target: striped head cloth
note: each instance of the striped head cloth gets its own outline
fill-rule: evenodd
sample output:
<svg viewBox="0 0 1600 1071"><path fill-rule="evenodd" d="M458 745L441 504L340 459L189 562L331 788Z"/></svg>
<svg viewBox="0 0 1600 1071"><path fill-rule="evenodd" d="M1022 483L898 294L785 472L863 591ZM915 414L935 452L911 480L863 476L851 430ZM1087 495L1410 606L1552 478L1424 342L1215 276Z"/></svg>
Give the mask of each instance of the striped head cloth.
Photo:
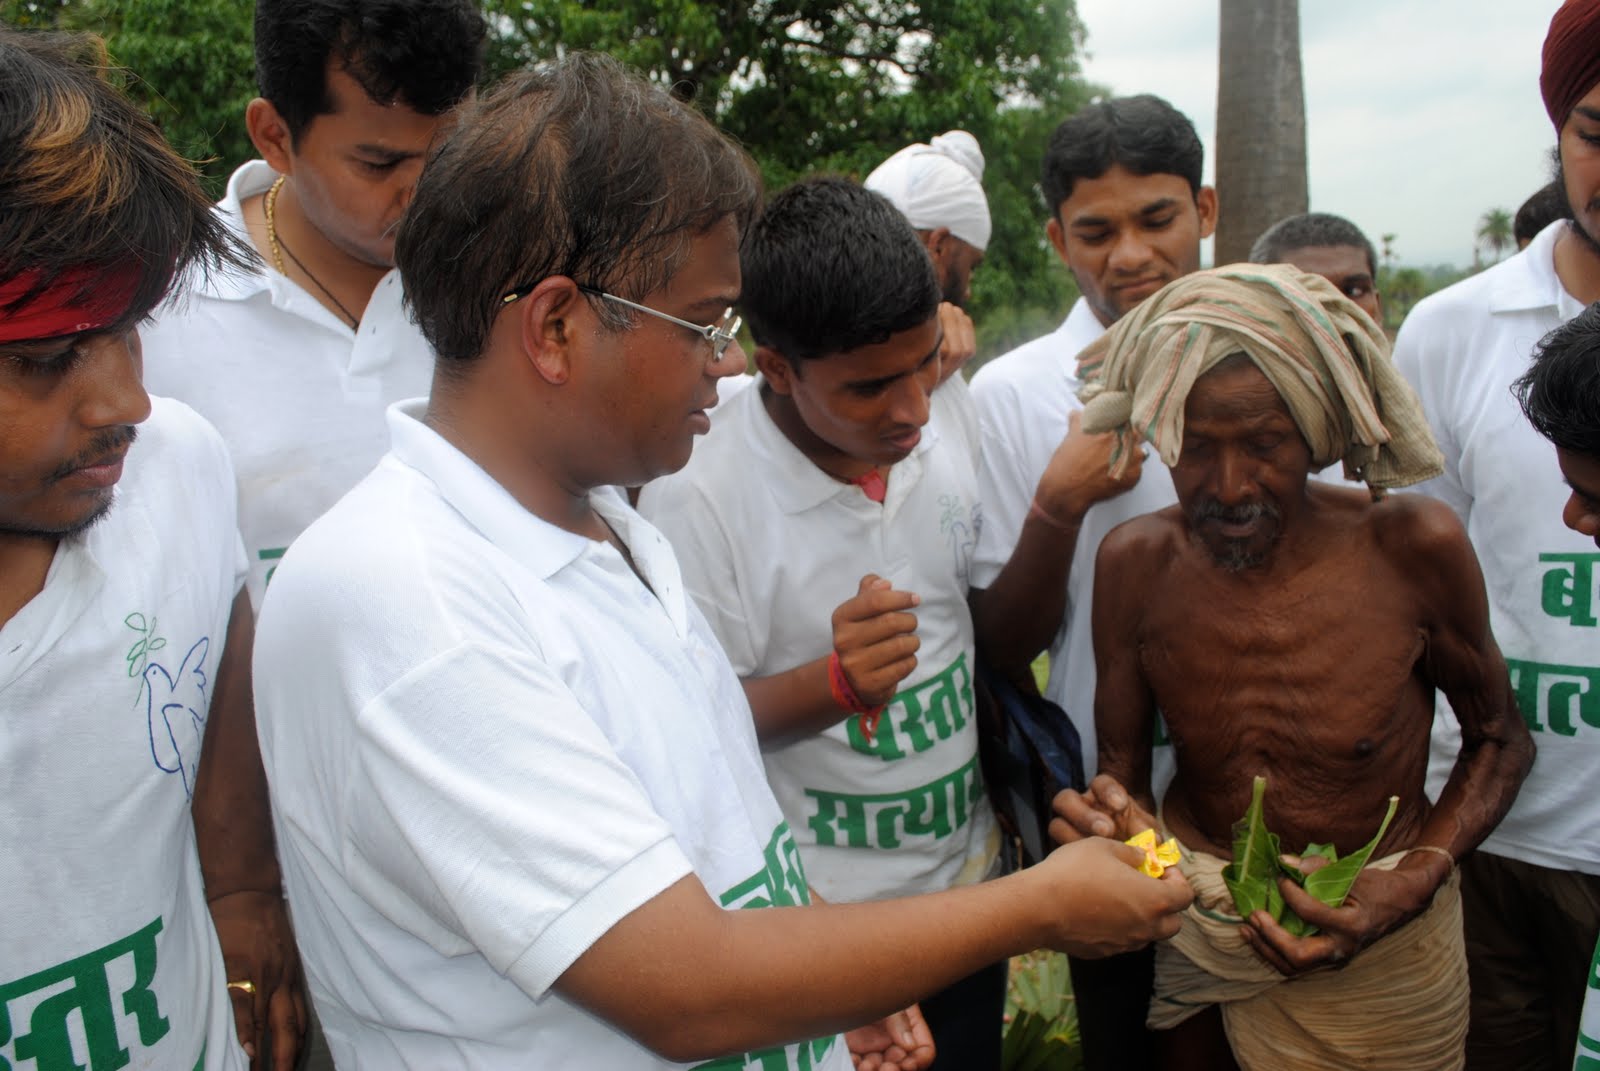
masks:
<svg viewBox="0 0 1600 1071"><path fill-rule="evenodd" d="M1443 462L1417 398L1391 362L1388 341L1378 326L1328 281L1284 265L1238 264L1184 275L1138 305L1079 356L1084 429L1091 432L1122 431L1123 438L1112 458L1112 471L1122 471L1141 437L1148 440L1169 467L1181 455L1185 402L1197 378L1232 354L1244 352L1278 390L1309 446L1317 469L1342 460L1346 476L1378 489L1405 486L1440 474Z"/></svg>

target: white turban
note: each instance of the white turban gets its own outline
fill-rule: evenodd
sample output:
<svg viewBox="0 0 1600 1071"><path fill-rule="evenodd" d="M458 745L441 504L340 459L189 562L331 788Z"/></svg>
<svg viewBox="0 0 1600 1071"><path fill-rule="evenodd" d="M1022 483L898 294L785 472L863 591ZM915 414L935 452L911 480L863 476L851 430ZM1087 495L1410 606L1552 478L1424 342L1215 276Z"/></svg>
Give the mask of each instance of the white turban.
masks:
<svg viewBox="0 0 1600 1071"><path fill-rule="evenodd" d="M986 164L976 137L965 131L955 130L933 138L929 144L914 144L895 153L870 174L863 185L889 199L919 231L946 227L952 235L982 251L987 247L992 228L988 204L980 181Z"/></svg>

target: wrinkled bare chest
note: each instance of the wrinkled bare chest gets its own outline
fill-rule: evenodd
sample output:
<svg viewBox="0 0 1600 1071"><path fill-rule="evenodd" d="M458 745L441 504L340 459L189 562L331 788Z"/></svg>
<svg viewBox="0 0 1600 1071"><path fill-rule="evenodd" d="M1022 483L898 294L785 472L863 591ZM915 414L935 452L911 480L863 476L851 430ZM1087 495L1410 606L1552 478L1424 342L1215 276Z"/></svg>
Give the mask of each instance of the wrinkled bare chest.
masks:
<svg viewBox="0 0 1600 1071"><path fill-rule="evenodd" d="M1139 662L1173 733L1200 744L1213 728L1229 735L1284 732L1298 740L1328 733L1346 747L1387 733L1397 713L1421 700L1415 669L1424 651L1423 635L1410 609L1382 597L1359 599L1320 593L1315 597L1267 598L1249 602L1214 599L1166 607L1151 614L1141 635Z"/></svg>

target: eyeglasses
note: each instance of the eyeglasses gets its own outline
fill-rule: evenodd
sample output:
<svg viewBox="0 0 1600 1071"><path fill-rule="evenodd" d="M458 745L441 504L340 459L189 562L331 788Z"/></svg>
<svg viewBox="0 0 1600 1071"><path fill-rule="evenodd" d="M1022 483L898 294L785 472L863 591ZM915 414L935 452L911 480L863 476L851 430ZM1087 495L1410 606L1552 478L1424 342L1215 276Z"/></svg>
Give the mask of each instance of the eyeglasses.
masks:
<svg viewBox="0 0 1600 1071"><path fill-rule="evenodd" d="M616 303L670 322L685 328L701 336L711 344L713 361L720 361L729 346L734 342L742 324L742 317L736 315L733 307L728 307L718 323L710 325L698 325L652 308L600 290L579 284L578 289L586 294ZM508 305L526 296L531 291L531 287L512 291L502 297L502 305Z"/></svg>

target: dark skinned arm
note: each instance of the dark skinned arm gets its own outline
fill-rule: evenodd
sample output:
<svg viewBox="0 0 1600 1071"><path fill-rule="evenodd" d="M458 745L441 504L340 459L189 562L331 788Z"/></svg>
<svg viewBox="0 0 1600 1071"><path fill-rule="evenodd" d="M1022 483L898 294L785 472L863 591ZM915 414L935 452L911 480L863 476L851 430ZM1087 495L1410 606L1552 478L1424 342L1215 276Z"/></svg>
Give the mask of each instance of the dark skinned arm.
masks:
<svg viewBox="0 0 1600 1071"><path fill-rule="evenodd" d="M1067 843L1090 836L1103 836L1123 840L1157 826L1151 782L1151 759L1156 711L1153 694L1144 678L1139 660L1139 622L1152 572L1149 566L1152 555L1160 553L1147 530L1150 526L1142 518L1119 527L1105 538L1097 555L1095 589L1099 594L1091 610L1096 662L1095 724L1100 768L1085 794L1066 789L1056 797L1050 832L1058 842Z"/></svg>
<svg viewBox="0 0 1600 1071"><path fill-rule="evenodd" d="M1052 643L1067 611L1067 584L1083 517L1094 503L1121 493L1138 483L1143 453L1133 453L1127 471L1115 477L1109 473L1110 454L1117 437L1112 433L1091 436L1080 429L1080 415L1076 410L1069 416L1069 431L1041 476L1034 499L1040 510L1030 510L1010 559L988 589L973 589L969 597L979 655L1022 688L1033 691L1030 663Z"/></svg>
<svg viewBox="0 0 1600 1071"><path fill-rule="evenodd" d="M920 645L913 611L919 600L915 594L893 589L888 581L871 574L861 578L857 594L835 609L832 619L832 640L846 677L859 699L871 707L887 703L917 664L915 653ZM753 713L758 737L764 743L779 742L817 733L851 716L834 701L829 682L827 657L764 678L745 678L742 682Z"/></svg>
<svg viewBox="0 0 1600 1071"><path fill-rule="evenodd" d="M693 875L682 879L618 922L578 958L556 983L556 989L671 1061L690 1062L831 1034L903 1011L919 998L1000 959L1042 946L1096 957L1136 948L1174 933L1192 893L1181 878L1149 879L1136 869L1143 854L1127 845L1097 839L1062 847L1035 867L1003 878L925 896L869 903L731 911L720 909Z"/></svg>
<svg viewBox="0 0 1600 1071"><path fill-rule="evenodd" d="M259 1067L270 1031L273 1071L293 1071L307 1021L299 961L281 889L281 877L275 852L267 786L257 741L250 673L254 623L247 594L241 591L234 601L205 730L192 807L196 839L208 904L218 936L229 981L253 983L255 993L229 988L237 1033L254 1067Z"/></svg>

